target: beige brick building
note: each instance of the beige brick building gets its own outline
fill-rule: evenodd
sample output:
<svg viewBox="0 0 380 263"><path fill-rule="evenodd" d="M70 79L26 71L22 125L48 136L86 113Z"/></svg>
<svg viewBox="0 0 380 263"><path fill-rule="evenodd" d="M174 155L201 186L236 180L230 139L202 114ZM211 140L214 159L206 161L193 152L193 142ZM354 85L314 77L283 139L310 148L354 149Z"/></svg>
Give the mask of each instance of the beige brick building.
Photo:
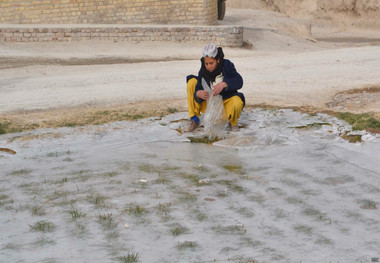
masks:
<svg viewBox="0 0 380 263"><path fill-rule="evenodd" d="M2 0L0 3L0 24L153 24L182 24L213 25L217 24L217 0L31 0L27 1L23 0Z"/></svg>
<svg viewBox="0 0 380 263"><path fill-rule="evenodd" d="M56 42L90 40L133 41L133 42L158 41L204 43L213 42L219 45L228 46L241 46L243 42L243 28L232 26L218 26L218 0L1 0L0 5L0 42Z"/></svg>

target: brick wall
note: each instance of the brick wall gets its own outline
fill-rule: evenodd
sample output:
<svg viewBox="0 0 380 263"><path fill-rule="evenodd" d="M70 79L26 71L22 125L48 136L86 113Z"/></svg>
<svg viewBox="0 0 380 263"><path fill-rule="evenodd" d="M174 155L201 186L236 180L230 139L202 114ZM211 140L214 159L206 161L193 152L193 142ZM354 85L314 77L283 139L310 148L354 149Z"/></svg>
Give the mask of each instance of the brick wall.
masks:
<svg viewBox="0 0 380 263"><path fill-rule="evenodd" d="M149 24L153 23L157 24L186 24L209 25L217 24L217 0L2 0L0 3L0 24Z"/></svg>
<svg viewBox="0 0 380 263"><path fill-rule="evenodd" d="M73 25L69 26L65 25L48 25L44 26L38 25L0 25L0 42L48 42L52 41L61 42L67 41L94 40L129 41L133 42L154 41L185 42L207 43L212 42L221 46L240 47L243 43L243 27L223 26L156 26L148 25L150 26L139 25L141 26L123 25L118 26L112 25Z"/></svg>

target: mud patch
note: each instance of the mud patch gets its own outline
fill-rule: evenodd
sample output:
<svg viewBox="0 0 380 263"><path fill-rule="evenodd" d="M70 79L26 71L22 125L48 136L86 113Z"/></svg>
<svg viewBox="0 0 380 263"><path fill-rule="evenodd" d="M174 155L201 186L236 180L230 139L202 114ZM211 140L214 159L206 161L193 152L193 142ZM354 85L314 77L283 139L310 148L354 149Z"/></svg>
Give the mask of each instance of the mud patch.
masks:
<svg viewBox="0 0 380 263"><path fill-rule="evenodd" d="M380 99L380 85L372 86L360 89L355 89L348 91L342 92L335 95L332 102L328 103L328 108L338 111L344 110L349 111L357 111L364 108L368 109L372 109L378 111L380 107L379 103Z"/></svg>

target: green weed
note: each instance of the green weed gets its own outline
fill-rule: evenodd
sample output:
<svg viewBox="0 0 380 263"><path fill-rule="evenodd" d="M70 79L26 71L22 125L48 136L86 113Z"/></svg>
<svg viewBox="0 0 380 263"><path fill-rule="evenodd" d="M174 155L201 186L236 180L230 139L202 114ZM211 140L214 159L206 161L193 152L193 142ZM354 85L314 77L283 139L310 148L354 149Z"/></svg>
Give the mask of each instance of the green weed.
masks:
<svg viewBox="0 0 380 263"><path fill-rule="evenodd" d="M130 254L129 252L127 256L123 256L118 258L119 261L125 263L131 263L138 262L139 255L138 252L132 251Z"/></svg>
<svg viewBox="0 0 380 263"><path fill-rule="evenodd" d="M311 227L304 225L296 225L294 228L295 231L306 234L307 235L312 235L313 232Z"/></svg>
<svg viewBox="0 0 380 263"><path fill-rule="evenodd" d="M199 177L197 175L191 174L184 174L182 177L198 186L199 184Z"/></svg>
<svg viewBox="0 0 380 263"><path fill-rule="evenodd" d="M31 211L33 216L42 216L46 214L43 208L38 206L34 206L33 208L32 206L32 211Z"/></svg>
<svg viewBox="0 0 380 263"><path fill-rule="evenodd" d="M62 177L61 183L64 183L68 182L68 177L67 176L63 178Z"/></svg>
<svg viewBox="0 0 380 263"><path fill-rule="evenodd" d="M10 173L10 175L15 176L25 175L29 175L32 171L31 169L19 169L21 170L16 170Z"/></svg>
<svg viewBox="0 0 380 263"><path fill-rule="evenodd" d="M33 245L37 247L42 247L48 245L52 245L52 246L56 244L57 243L53 240L49 239L45 237L39 237L34 243L33 241Z"/></svg>
<svg viewBox="0 0 380 263"><path fill-rule="evenodd" d="M193 249L197 247L199 245L195 242L191 241L186 241L182 242L178 242L178 246L177 244L178 249L182 250L183 249Z"/></svg>
<svg viewBox="0 0 380 263"><path fill-rule="evenodd" d="M101 176L110 177L114 177L120 174L117 172L107 172L100 175L103 175Z"/></svg>
<svg viewBox="0 0 380 263"><path fill-rule="evenodd" d="M212 227L212 230L219 234L244 234L248 231L247 230L244 226L245 225L240 225L222 226L219 225L215 227Z"/></svg>
<svg viewBox="0 0 380 263"><path fill-rule="evenodd" d="M207 218L208 218L206 214L198 209L195 209L191 211L191 216L194 217L196 217L194 218L201 222L207 220Z"/></svg>
<svg viewBox="0 0 380 263"><path fill-rule="evenodd" d="M370 114L366 113L362 114L355 114L346 112L344 113L338 113L337 116L338 118L343 120L347 122L351 125L353 130L366 130L371 132L380 133L380 121L376 119Z"/></svg>
<svg viewBox="0 0 380 263"><path fill-rule="evenodd" d="M69 212L71 215L72 219L78 219L76 218L86 217L87 214L82 212L79 212L78 209L72 209L74 210L70 210Z"/></svg>
<svg viewBox="0 0 380 263"><path fill-rule="evenodd" d="M22 245L21 244L9 243L2 247L5 250L13 250L18 251L22 249Z"/></svg>
<svg viewBox="0 0 380 263"><path fill-rule="evenodd" d="M305 209L301 212L305 215L314 217L321 218L321 216L323 216L321 212L320 211L315 209L311 207L309 207Z"/></svg>
<svg viewBox="0 0 380 263"><path fill-rule="evenodd" d="M248 191L243 187L237 184L234 181L230 180L218 180L214 182L216 183L227 186L229 190L240 193L244 193Z"/></svg>
<svg viewBox="0 0 380 263"><path fill-rule="evenodd" d="M249 197L249 200L255 202L259 203L260 204L264 203L265 199L265 198L262 194L258 193L254 195Z"/></svg>
<svg viewBox="0 0 380 263"><path fill-rule="evenodd" d="M195 202L197 200L197 196L191 193L187 192L181 192L180 195L179 200L182 202Z"/></svg>
<svg viewBox="0 0 380 263"><path fill-rule="evenodd" d="M166 176L160 174L162 173L159 173L158 179L155 180L151 183L158 184L167 184L171 183L171 180Z"/></svg>
<svg viewBox="0 0 380 263"><path fill-rule="evenodd" d="M8 199L10 197L7 195L0 195L0 201Z"/></svg>
<svg viewBox="0 0 380 263"><path fill-rule="evenodd" d="M51 232L55 230L55 228L56 228L54 224L50 222L42 220L37 222L33 225L29 225L31 231L47 232Z"/></svg>
<svg viewBox="0 0 380 263"><path fill-rule="evenodd" d="M366 200L362 200L358 202L362 204L361 205L360 208L365 209L377 209L376 203L373 201L365 199Z"/></svg>
<svg viewBox="0 0 380 263"><path fill-rule="evenodd" d="M75 228L76 232L74 233L78 234L82 234L86 232L87 231L86 226L86 225L77 222Z"/></svg>
<svg viewBox="0 0 380 263"><path fill-rule="evenodd" d="M327 238L323 236L319 236L315 242L315 244L322 245L332 245L334 242L330 239Z"/></svg>
<svg viewBox="0 0 380 263"><path fill-rule="evenodd" d="M103 215L99 214L99 223L106 229L112 229L116 227L117 225L117 224L114 220L112 213L108 213L110 214L105 214Z"/></svg>
<svg viewBox="0 0 380 263"><path fill-rule="evenodd" d="M178 170L180 169L180 167L167 165L157 166L149 164L143 164L138 166L139 170L148 173L166 173Z"/></svg>
<svg viewBox="0 0 380 263"><path fill-rule="evenodd" d="M102 195L98 195L94 196L92 195L88 195L87 198L88 202L92 204L97 208L104 208L106 207L105 200L110 198Z"/></svg>
<svg viewBox="0 0 380 263"><path fill-rule="evenodd" d="M230 172L241 175L244 174L243 167L240 165L224 165L223 167L224 169L229 171Z"/></svg>
<svg viewBox="0 0 380 263"><path fill-rule="evenodd" d="M217 141L222 140L220 138L216 137L213 139L209 139L209 137L207 136L205 137L187 137L190 141L190 143L196 143L211 144Z"/></svg>
<svg viewBox="0 0 380 263"><path fill-rule="evenodd" d="M46 156L49 157L58 157L58 152L56 151L57 152L52 152L47 154Z"/></svg>
<svg viewBox="0 0 380 263"><path fill-rule="evenodd" d="M137 205L133 205L131 204L127 209L128 213L131 214L135 215L136 216L140 216L144 213L147 213L147 211L144 207Z"/></svg>
<svg viewBox="0 0 380 263"><path fill-rule="evenodd" d="M166 110L170 113L174 113L178 112L178 109L176 108L170 108L170 107Z"/></svg>
<svg viewBox="0 0 380 263"><path fill-rule="evenodd" d="M361 142L362 140L362 136L360 135L351 135L347 133L349 132L346 132L342 134L341 133L340 137L350 142L351 143Z"/></svg>
<svg viewBox="0 0 380 263"><path fill-rule="evenodd" d="M7 125L4 123L0 123L0 135L8 133L7 132Z"/></svg>
<svg viewBox="0 0 380 263"><path fill-rule="evenodd" d="M323 125L327 125L331 126L331 124L330 123L326 123L322 122L323 123L312 123L307 125L301 126L292 127L292 128L301 129L318 129L322 127Z"/></svg>
<svg viewBox="0 0 380 263"><path fill-rule="evenodd" d="M185 227L179 225L175 225L174 228L171 229L171 232L173 236L178 236L185 233L189 231L189 229Z"/></svg>
<svg viewBox="0 0 380 263"><path fill-rule="evenodd" d="M167 215L170 211L170 208L172 204L173 203L169 203L163 204L159 203L158 207L157 208L157 209L159 212L165 214L163 215Z"/></svg>
<svg viewBox="0 0 380 263"><path fill-rule="evenodd" d="M21 128L22 127L17 127L17 125L13 125L15 124L9 121L0 120L0 135L2 134L13 133L20 132L25 129L25 127ZM27 128L32 128L30 129L36 128L32 126L34 125L26 124Z"/></svg>

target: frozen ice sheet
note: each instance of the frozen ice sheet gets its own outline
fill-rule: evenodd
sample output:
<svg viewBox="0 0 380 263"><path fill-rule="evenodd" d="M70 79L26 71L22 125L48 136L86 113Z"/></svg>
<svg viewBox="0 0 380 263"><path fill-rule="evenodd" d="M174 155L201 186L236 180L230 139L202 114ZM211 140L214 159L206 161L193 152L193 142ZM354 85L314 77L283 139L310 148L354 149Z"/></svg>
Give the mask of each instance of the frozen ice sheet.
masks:
<svg viewBox="0 0 380 263"><path fill-rule="evenodd" d="M0 136L0 146L16 150L16 156L0 152L0 262L122 262L135 257L141 262L244 262L251 259L260 262L366 262L379 257L380 231L379 201L380 193L380 146L378 137L364 133L366 142L351 144L340 138L338 133L351 129L348 125L327 115L310 116L289 110L267 110L256 109L243 112L239 133L229 133L226 139L210 145L190 143L186 136L177 131L185 114L174 114L161 119L146 119L134 122L119 122L101 126L39 130Z"/></svg>

